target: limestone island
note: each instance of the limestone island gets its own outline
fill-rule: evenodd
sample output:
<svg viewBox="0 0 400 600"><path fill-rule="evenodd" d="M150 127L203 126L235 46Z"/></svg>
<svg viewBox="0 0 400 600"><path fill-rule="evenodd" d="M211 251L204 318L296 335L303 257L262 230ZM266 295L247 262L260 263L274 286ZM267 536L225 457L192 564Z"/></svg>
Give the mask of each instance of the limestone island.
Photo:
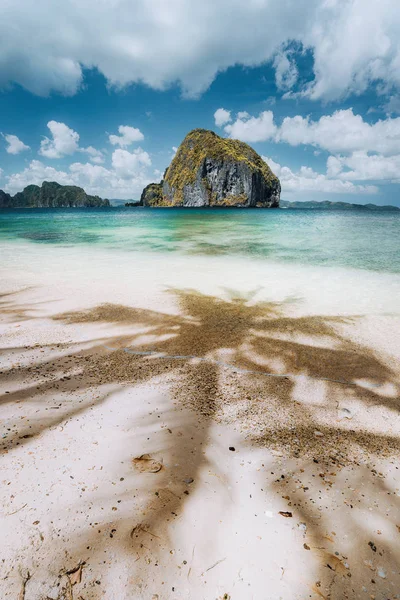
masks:
<svg viewBox="0 0 400 600"><path fill-rule="evenodd" d="M143 190L139 204L144 206L159 207L241 207L274 208L279 207L281 187L279 180L267 164L255 150L245 143L238 140L222 138L212 131L196 128L187 134L171 163L164 173L164 179L159 183L151 183Z"/></svg>
<svg viewBox="0 0 400 600"><path fill-rule="evenodd" d="M61 185L56 182L51 182L43 181L42 186L32 185L25 187L23 191L12 196L0 189L0 208L39 208L102 207L106 207L110 206L109 200L94 196L88 195L82 188L75 186Z"/></svg>

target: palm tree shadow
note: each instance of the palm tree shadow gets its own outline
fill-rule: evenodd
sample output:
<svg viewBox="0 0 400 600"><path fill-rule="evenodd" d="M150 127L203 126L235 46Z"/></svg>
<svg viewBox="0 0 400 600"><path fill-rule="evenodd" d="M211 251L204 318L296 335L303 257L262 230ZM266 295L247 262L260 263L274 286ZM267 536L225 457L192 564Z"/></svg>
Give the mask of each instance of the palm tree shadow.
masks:
<svg viewBox="0 0 400 600"><path fill-rule="evenodd" d="M255 301L256 291L245 295L226 290L227 299L204 295L192 290L170 290L179 304L182 313L176 316L149 310L109 304L100 305L92 309L55 315L54 319L69 324L95 323L107 326L108 334L100 337L83 350L76 349L67 356L42 361L35 366L35 375L43 380L17 392L23 401L36 402L53 388L66 393L73 385L81 394L95 386L108 388L97 400L97 406L109 398L111 388L167 380L176 406L187 406L202 414L203 429L197 427L196 413L185 412L187 420L179 426L197 430L194 445L198 448L206 444L210 424L216 418L224 420L224 407L229 406L237 424L247 429L249 442L273 448L286 456L319 459L339 452L341 460L350 463L355 456L366 452L382 456L398 453L400 446L397 436L354 426L352 421L338 421L335 415L343 397L372 410L376 407L399 413L398 376L368 348L357 344L343 334L343 327L351 322L351 318L314 316L301 318L288 316L281 304ZM145 565L150 553L155 561L161 561L170 543L169 531L195 486L205 460L202 452L188 453L188 439L176 437L165 449L170 464L175 458L182 466L172 480L168 469L162 468L158 477L157 494L148 499L142 520L110 518L108 524L122 533L121 548L132 553L140 563L143 584L148 578ZM7 439L6 450L26 443L47 429L86 412L91 403L84 401L79 407L73 406L43 421L41 415L30 427ZM89 545L92 557L104 551L95 534L84 530L71 555L79 561ZM30 378L30 366L18 370L19 379ZM16 398L11 394L2 394L0 401L6 403ZM45 381L48 373L57 374L51 382ZM311 403L304 400L311 389ZM318 396L318 402L313 402L312 391ZM193 478L192 488L186 481ZM149 420L149 428L157 421ZM119 333L113 334L114 325Z"/></svg>

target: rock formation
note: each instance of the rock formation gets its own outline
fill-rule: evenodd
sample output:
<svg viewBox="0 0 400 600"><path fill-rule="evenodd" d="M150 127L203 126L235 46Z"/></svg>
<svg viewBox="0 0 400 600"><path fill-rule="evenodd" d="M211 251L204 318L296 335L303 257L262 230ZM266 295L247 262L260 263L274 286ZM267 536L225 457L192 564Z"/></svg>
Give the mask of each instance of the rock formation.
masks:
<svg viewBox="0 0 400 600"><path fill-rule="evenodd" d="M7 193L0 189L0 208L7 208L11 206L12 206L12 197Z"/></svg>
<svg viewBox="0 0 400 600"><path fill-rule="evenodd" d="M255 150L241 141L219 137L215 132L202 129L195 129L186 136L165 174L164 179L160 184L150 184L142 191L141 202L144 206L227 207L278 207L281 189L279 180Z"/></svg>
<svg viewBox="0 0 400 600"><path fill-rule="evenodd" d="M26 186L23 191L18 193L13 197L0 190L0 208L12 208L16 207L25 208L82 207L99 207L110 206L109 200L102 200L99 196L87 195L82 188L75 186L63 186L55 182L45 182L41 186L33 185Z"/></svg>

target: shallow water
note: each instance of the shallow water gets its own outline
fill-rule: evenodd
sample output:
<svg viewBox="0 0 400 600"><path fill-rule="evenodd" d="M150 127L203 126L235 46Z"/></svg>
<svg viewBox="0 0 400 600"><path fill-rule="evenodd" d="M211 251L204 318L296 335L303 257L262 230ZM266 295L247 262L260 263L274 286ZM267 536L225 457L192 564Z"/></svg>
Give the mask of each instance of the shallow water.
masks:
<svg viewBox="0 0 400 600"><path fill-rule="evenodd" d="M88 247L132 253L148 253L177 254L189 256L223 256L249 258L253 260L305 265L347 267L372 271L400 273L400 213L381 212L329 211L309 209L262 210L218 209L207 210L195 209L147 209L111 208L107 209L45 209L0 211L0 250L10 249L10 245L21 244L72 247Z"/></svg>

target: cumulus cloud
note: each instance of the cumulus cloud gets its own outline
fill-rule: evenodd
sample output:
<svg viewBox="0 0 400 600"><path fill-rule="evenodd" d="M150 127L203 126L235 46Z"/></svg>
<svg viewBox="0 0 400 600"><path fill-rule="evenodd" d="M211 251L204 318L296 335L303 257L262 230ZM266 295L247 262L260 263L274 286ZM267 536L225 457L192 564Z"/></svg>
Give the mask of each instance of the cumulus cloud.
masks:
<svg viewBox="0 0 400 600"><path fill-rule="evenodd" d="M338 110L331 115L323 116L318 121L313 121L306 117L299 116L285 118L276 137L277 141L283 141L295 146L302 144L309 144L333 152L351 152L361 150L389 154L400 151L400 117L380 120L373 124L366 123L360 115L355 115L352 109Z"/></svg>
<svg viewBox="0 0 400 600"><path fill-rule="evenodd" d="M142 168L151 166L151 160L149 154L140 148L139 148L132 153L122 149L115 150L112 155L112 165L116 173L123 178L135 177L144 169Z"/></svg>
<svg viewBox="0 0 400 600"><path fill-rule="evenodd" d="M216 110L214 114L214 118L216 126L220 127L225 124L231 121L231 115L230 111L228 111L222 108L220 108Z"/></svg>
<svg viewBox="0 0 400 600"><path fill-rule="evenodd" d="M293 87L297 80L298 76L298 70L292 56L289 51L280 50L275 56L273 64L275 68L275 78L278 89L283 90L287 90Z"/></svg>
<svg viewBox="0 0 400 600"><path fill-rule="evenodd" d="M102 197L128 199L139 197L142 189L153 179L145 168L133 169L129 172L125 170L108 169L103 166L87 163L73 163L64 171L48 166L37 160L33 160L24 170L6 177L7 183L4 189L9 193L14 194L30 184L41 185L44 180L56 181L63 185L76 185L84 188L87 193L97 195Z"/></svg>
<svg viewBox="0 0 400 600"><path fill-rule="evenodd" d="M65 0L58 4L52 0L30 3L25 0L5 0L0 5L0 84L17 83L34 93L47 94L53 90L65 94L75 94L81 85L83 68L97 68L106 78L110 85L123 86L133 82L140 82L157 89L163 89L178 81L184 93L193 97L208 88L217 73L237 64L253 67L275 59L278 85L287 87L296 77L295 55L276 54L291 41L313 53L314 76L301 92L313 99L335 100L351 93L360 94L373 82L384 82L386 89L398 88L400 84L400 13L397 0L289 0L278 2L263 0L205 0L198 2L183 0L152 0L150 10L148 0L135 0L134 6L124 0Z"/></svg>
<svg viewBox="0 0 400 600"><path fill-rule="evenodd" d="M371 181L383 181L398 182L400 179L400 155L386 156L376 154L370 155L364 152L356 152L349 156L330 156L327 161L327 171L328 175L342 180Z"/></svg>
<svg viewBox="0 0 400 600"><path fill-rule="evenodd" d="M79 147L79 134L64 123L53 121L49 121L47 125L52 135L52 139L46 137L42 140L40 145L39 154L47 158L56 159L79 152L88 154L91 162L98 164L104 163L104 157L103 153L92 146L84 148Z"/></svg>
<svg viewBox="0 0 400 600"><path fill-rule="evenodd" d="M269 165L272 170L280 179L283 193L317 192L339 194L374 194L378 192L378 187L370 185L356 185L349 181L340 179L333 179L324 174L317 173L311 168L304 166L301 167L298 172L293 172L289 167L283 166L267 157L263 156L263 160Z"/></svg>
<svg viewBox="0 0 400 600"><path fill-rule="evenodd" d="M119 145L122 149L136 142L144 140L144 135L139 129L134 127L121 125L118 129L120 135L109 135L109 140L112 145Z"/></svg>
<svg viewBox="0 0 400 600"><path fill-rule="evenodd" d="M52 120L47 123L47 125L52 135L52 139L45 137L41 142L39 154L48 158L55 159L60 158L66 155L70 155L79 150L79 134L75 131L63 123Z"/></svg>
<svg viewBox="0 0 400 600"><path fill-rule="evenodd" d="M80 151L89 155L89 160L94 163L99 164L105 163L104 162L104 156L102 152L96 149L92 146L88 146L87 148L81 148Z"/></svg>
<svg viewBox="0 0 400 600"><path fill-rule="evenodd" d="M236 121L224 127L225 132L232 138L241 140L245 142L254 143L268 140L275 136L277 129L276 125L274 123L272 111L264 111L257 117L251 117L246 113L238 113Z"/></svg>
<svg viewBox="0 0 400 600"><path fill-rule="evenodd" d="M22 142L16 135L8 134L3 134L3 136L8 145L6 148L7 153L15 155L19 153L30 149L30 147Z"/></svg>
<svg viewBox="0 0 400 600"><path fill-rule="evenodd" d="M284 118L280 126L276 125L272 111L263 112L258 117L252 116L244 112L239 112L234 122L224 126L224 131L232 138L236 138L246 142L263 142L268 141L283 142L293 146L310 145L337 155L352 155L356 152L354 160L359 160L359 156L367 157L369 164L377 163L378 159L373 157L372 153L383 155L379 162L383 165L385 156L390 157L400 154L400 117L379 120L375 123L369 124L359 115L354 114L352 109L334 111L333 115L323 115L317 121L312 121L309 117L297 116ZM316 150L313 154L318 155L321 150ZM385 162L394 164L395 160Z"/></svg>

